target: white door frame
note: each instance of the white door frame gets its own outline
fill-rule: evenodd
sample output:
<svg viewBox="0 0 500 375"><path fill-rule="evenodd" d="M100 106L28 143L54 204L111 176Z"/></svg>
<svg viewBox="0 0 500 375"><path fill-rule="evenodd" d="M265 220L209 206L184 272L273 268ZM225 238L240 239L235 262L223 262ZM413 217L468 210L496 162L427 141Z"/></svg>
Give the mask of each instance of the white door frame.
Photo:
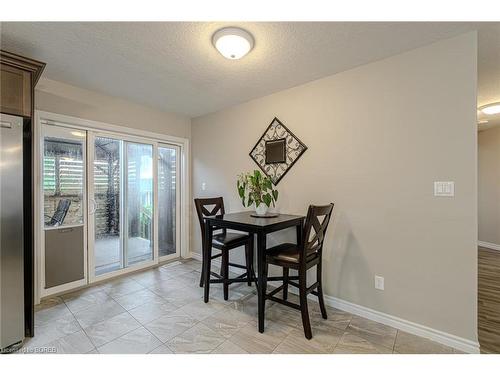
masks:
<svg viewBox="0 0 500 375"><path fill-rule="evenodd" d="M153 144L153 156L156 161L158 145L163 144L177 146L179 150L178 158L180 187L177 200L179 216L177 219L179 224L177 229L178 233L177 253L162 258L158 258L158 244L157 210L153 209L155 217L153 228L154 242L154 254L153 261L143 263L121 270L97 277L93 277L93 271L88 273L93 265L93 254L89 254L86 274L90 283L140 269L150 267L160 262L178 257L189 258L190 210L190 141L186 138L172 136L90 120L43 111L35 110L36 125L34 130L35 142L34 162L35 194L35 251L35 302L39 302L41 298L49 295L41 282L44 275L44 265L42 253L43 231L43 211L43 192L41 168L42 162L43 138L41 132L42 122L53 125L59 124L65 126L88 131L87 136L87 172L90 177L88 166L93 157L88 151L92 141L94 133L115 137L134 139L142 143L147 142ZM157 168L153 168L154 202L156 203L158 197L157 186ZM78 287L75 285L67 284L49 292L53 294L58 293ZM86 220L89 236L93 229L88 216L88 209L86 209ZM90 182L88 177L87 196L91 193L88 186ZM89 253L91 247L89 242L88 247Z"/></svg>

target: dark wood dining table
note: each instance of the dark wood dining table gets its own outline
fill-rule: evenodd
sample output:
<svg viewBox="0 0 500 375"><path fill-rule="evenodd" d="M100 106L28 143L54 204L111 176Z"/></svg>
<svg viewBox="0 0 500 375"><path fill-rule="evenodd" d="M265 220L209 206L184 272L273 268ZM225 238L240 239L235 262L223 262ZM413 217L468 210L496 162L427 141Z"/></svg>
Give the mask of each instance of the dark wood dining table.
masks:
<svg viewBox="0 0 500 375"><path fill-rule="evenodd" d="M264 271L264 265L267 247L266 242L266 238L267 234L296 226L297 243L301 242L302 233L305 217L298 215L281 214L271 218L253 217L254 211L244 211L246 212L228 213L223 215L209 216L204 218L206 226L203 249L211 249L212 237L214 228L225 228L245 232L256 235L257 239L257 278L252 279L257 283L258 307L258 328L260 333L264 332L265 312L265 298L267 285L267 281L275 278L268 278ZM209 298L210 258L207 254L203 254L204 260L204 283L206 286L204 293L204 301L208 302Z"/></svg>

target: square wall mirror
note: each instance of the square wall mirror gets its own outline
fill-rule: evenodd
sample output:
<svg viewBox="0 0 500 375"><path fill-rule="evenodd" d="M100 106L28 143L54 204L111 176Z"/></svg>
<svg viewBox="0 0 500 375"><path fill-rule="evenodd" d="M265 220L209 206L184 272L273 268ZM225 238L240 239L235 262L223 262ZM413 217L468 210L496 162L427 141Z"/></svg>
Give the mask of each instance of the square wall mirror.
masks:
<svg viewBox="0 0 500 375"><path fill-rule="evenodd" d="M265 146L265 164L271 164L282 163L286 162L286 141L283 137L283 139L271 140L266 141Z"/></svg>

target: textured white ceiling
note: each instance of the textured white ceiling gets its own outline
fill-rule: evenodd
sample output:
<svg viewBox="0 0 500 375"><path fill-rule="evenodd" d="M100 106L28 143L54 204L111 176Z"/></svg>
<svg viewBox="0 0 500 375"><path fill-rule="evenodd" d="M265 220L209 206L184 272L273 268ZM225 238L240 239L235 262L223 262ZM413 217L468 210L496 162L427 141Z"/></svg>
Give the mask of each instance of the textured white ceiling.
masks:
<svg viewBox="0 0 500 375"><path fill-rule="evenodd" d="M393 55L477 28L479 24L465 23L307 23L290 22L284 23L182 23L178 22L138 23L123 22L115 23L28 23L1 23L1 48L32 57L48 63L43 76L85 88L128 99L154 107L195 117ZM255 36L255 49L242 60L232 61L224 59L211 45L211 36L218 28L231 25L243 27ZM496 86L487 89L500 97L498 89L500 51L497 47L494 55L496 63L487 63L488 75L496 75ZM500 33L497 25L489 25L485 43L498 43ZM481 87L479 98L485 100ZM481 84L488 79L480 77Z"/></svg>

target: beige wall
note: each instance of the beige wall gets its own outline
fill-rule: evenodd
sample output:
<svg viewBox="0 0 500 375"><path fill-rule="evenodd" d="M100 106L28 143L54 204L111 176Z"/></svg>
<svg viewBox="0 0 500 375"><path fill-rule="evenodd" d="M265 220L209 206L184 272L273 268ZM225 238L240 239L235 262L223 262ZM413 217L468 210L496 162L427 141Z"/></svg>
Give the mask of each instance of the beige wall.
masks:
<svg viewBox="0 0 500 375"><path fill-rule="evenodd" d="M186 116L164 112L119 98L109 96L56 81L42 78L36 88L36 109L91 120L164 134L186 138L190 138L191 120Z"/></svg>
<svg viewBox="0 0 500 375"><path fill-rule="evenodd" d="M470 33L309 83L218 112L193 119L192 126L192 187L194 197L223 195L228 211L242 210L235 187L236 174L256 168L248 153L275 115L298 136L309 148L278 186L280 192L279 209L287 213L305 214L308 204L335 202L335 215L326 239L324 274L327 294L442 331L476 341L476 243L477 239L476 142L476 33ZM456 195L453 199L433 197L433 181L456 181ZM198 223L192 220L192 250L198 252L201 246ZM385 291L374 290L374 274L385 277ZM269 238L270 245L288 236L294 240L291 232ZM200 190L205 181L206 191Z"/></svg>
<svg viewBox="0 0 500 375"><path fill-rule="evenodd" d="M478 133L478 191L479 233L479 241L486 242L500 246L500 127L496 127Z"/></svg>

